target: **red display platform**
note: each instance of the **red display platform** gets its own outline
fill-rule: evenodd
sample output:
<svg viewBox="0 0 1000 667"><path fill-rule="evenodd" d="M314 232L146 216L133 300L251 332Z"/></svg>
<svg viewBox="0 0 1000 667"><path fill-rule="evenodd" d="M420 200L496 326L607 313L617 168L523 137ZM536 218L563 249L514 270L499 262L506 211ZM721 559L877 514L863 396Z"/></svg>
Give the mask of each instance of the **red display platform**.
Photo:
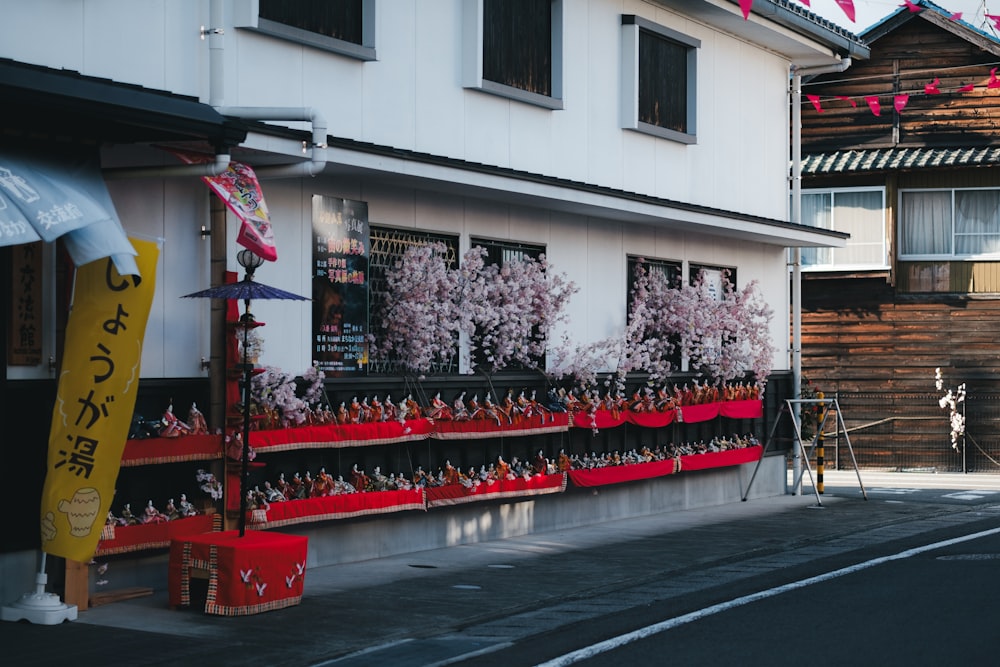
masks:
<svg viewBox="0 0 1000 667"><path fill-rule="evenodd" d="M763 417L763 404L762 400L757 399L755 400L749 400L727 401L720 403L720 415L727 418L748 419Z"/></svg>
<svg viewBox="0 0 1000 667"><path fill-rule="evenodd" d="M392 421L358 424L330 424L270 430L250 431L249 444L259 453L293 450L307 448L343 448L395 443L427 439L433 428L433 422L427 418L402 421Z"/></svg>
<svg viewBox="0 0 1000 667"><path fill-rule="evenodd" d="M492 484L482 483L470 489L461 484L452 484L436 487L427 487L426 494L428 507L439 507L493 499L519 497L565 492L567 481L565 472L551 475L537 475L528 479L520 478L512 480L498 480Z"/></svg>
<svg viewBox="0 0 1000 667"><path fill-rule="evenodd" d="M749 447L718 452L713 452L681 456L680 471L690 471L731 466L758 461L761 457L763 448L758 445Z"/></svg>
<svg viewBox="0 0 1000 667"><path fill-rule="evenodd" d="M757 399L748 400L726 401L683 406L658 412L637 412L626 410L613 412L609 410L581 411L574 413L572 420L572 426L580 428L601 429L613 428L625 424L629 424L649 428L662 428L676 421L684 423L695 423L707 421L720 416L728 418L743 419L759 418L763 416L762 400Z"/></svg>
<svg viewBox="0 0 1000 667"><path fill-rule="evenodd" d="M309 522L351 518L370 515L391 513L410 510L426 510L426 501L423 489L415 489L407 491L385 491L363 492L271 503L268 510L256 510L248 513L248 524L256 529L264 529Z"/></svg>
<svg viewBox="0 0 1000 667"><path fill-rule="evenodd" d="M478 439L486 437L513 437L537 435L569 431L569 416L565 413L553 413L547 416L539 415L509 423L502 421L499 425L495 420L482 419L459 421L438 420L434 422L434 429L429 433L430 438L445 440Z"/></svg>
<svg viewBox="0 0 1000 667"><path fill-rule="evenodd" d="M575 486L584 487L593 487L665 476L680 471L680 465L678 459L668 459L666 460L599 468L570 470L568 474L570 479Z"/></svg>
<svg viewBox="0 0 1000 667"><path fill-rule="evenodd" d="M222 445L223 439L221 435L186 435L175 438L155 438L127 441L120 463L124 467L203 460L216 460L222 458Z"/></svg>
<svg viewBox="0 0 1000 667"><path fill-rule="evenodd" d="M208 515L199 515L165 522L124 526L106 525L102 531L102 538L99 542L95 555L102 556L169 547L172 539L189 534L198 534L220 529L221 525L221 517L215 513Z"/></svg>
<svg viewBox="0 0 1000 667"><path fill-rule="evenodd" d="M659 428L667 426L676 420L676 411L672 409L659 412L634 412L627 410L616 412L605 410L599 410L587 412L576 412L573 417L573 426L581 428L602 429L613 428L627 423L648 428Z"/></svg>
<svg viewBox="0 0 1000 667"><path fill-rule="evenodd" d="M308 537L249 530L241 538L237 530L181 537L171 541L168 576L169 604L173 607L191 605L190 580L194 577L207 575L209 582L204 611L209 614L232 616L250 615L297 605L301 601L308 549Z"/></svg>

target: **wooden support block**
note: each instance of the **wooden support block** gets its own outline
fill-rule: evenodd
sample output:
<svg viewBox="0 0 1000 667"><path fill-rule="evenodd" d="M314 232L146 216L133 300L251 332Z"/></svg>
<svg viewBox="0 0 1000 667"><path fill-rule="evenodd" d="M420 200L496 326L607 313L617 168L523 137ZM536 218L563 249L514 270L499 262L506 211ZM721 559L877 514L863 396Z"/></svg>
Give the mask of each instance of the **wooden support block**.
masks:
<svg viewBox="0 0 1000 667"><path fill-rule="evenodd" d="M80 612L89 608L89 568L88 564L74 560L66 559L65 585L64 598L66 604L76 606Z"/></svg>

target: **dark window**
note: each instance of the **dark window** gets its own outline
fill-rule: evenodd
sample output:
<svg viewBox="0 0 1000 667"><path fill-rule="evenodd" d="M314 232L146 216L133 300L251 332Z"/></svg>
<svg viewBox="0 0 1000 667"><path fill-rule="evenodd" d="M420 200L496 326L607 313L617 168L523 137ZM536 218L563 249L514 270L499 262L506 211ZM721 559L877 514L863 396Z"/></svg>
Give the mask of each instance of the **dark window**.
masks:
<svg viewBox="0 0 1000 667"><path fill-rule="evenodd" d="M649 274L658 274L663 277L671 288L676 288L680 286L682 277L682 266L680 262L629 256L627 262L628 268L627 289L627 317L631 320L636 282L640 267ZM674 352L668 356L668 360L672 368L680 369L682 361L680 352L676 347ZM678 336L672 336L671 340L676 346L679 342Z"/></svg>
<svg viewBox="0 0 1000 667"><path fill-rule="evenodd" d="M689 71L688 60L690 47L647 30L639 30L638 114L640 122L683 133L689 133L688 110Z"/></svg>
<svg viewBox="0 0 1000 667"><path fill-rule="evenodd" d="M506 263L528 258L537 260L545 251L544 246L514 242L471 239L471 247L482 247L486 249L487 253L486 263L489 264L502 266Z"/></svg>
<svg viewBox="0 0 1000 667"><path fill-rule="evenodd" d="M674 288L680 285L682 266L680 262L629 256L627 260L628 275L627 280L627 313L631 315L638 266L642 265L647 272L658 273L666 279L667 284Z"/></svg>
<svg viewBox="0 0 1000 667"><path fill-rule="evenodd" d="M694 264L689 264L689 280L690 284L694 284L700 275L703 275L706 284L717 300L721 301L727 285L731 288L736 285L736 280L737 276L735 268L708 265Z"/></svg>
<svg viewBox="0 0 1000 667"><path fill-rule="evenodd" d="M363 0L260 0L258 17L311 32L359 45L363 44Z"/></svg>
<svg viewBox="0 0 1000 667"><path fill-rule="evenodd" d="M369 312L376 317L380 316L385 299L387 287L386 272L410 247L424 245L435 242L441 242L446 244L448 268L455 268L458 263L458 239L453 236L408 230L404 230L370 226L369 284ZM376 358L373 354L369 361L368 368L369 374L402 374L402 367L398 360L387 357ZM431 372L438 373L457 372L457 340L456 352L451 363L434 368ZM379 331L379 323L373 323L373 331Z"/></svg>
<svg viewBox="0 0 1000 667"><path fill-rule="evenodd" d="M545 96L552 96L552 0L483 0L483 79Z"/></svg>
<svg viewBox="0 0 1000 667"><path fill-rule="evenodd" d="M501 266L507 263L528 259L537 260L545 251L544 246L505 241L482 240L473 238L470 243L472 247L484 247L487 252L485 260L486 264ZM540 358L533 358L533 368L545 369L545 359L543 354ZM482 350L477 350L473 359L476 365L489 366L481 356ZM529 367L513 360L507 369L512 370L525 370Z"/></svg>

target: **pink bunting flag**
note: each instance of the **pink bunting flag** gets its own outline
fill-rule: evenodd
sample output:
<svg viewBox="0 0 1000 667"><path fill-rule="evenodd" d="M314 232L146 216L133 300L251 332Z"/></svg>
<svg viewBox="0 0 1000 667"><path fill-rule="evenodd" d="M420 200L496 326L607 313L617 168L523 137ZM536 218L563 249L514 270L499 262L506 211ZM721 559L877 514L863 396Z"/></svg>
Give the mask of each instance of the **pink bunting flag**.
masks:
<svg viewBox="0 0 1000 667"><path fill-rule="evenodd" d="M974 91L975 85L970 83L966 85L959 88L957 92L963 93L967 92L971 92Z"/></svg>
<svg viewBox="0 0 1000 667"><path fill-rule="evenodd" d="M923 10L923 8L915 4L909 0L904 0L904 4L898 6L905 7L912 13L917 13Z"/></svg>
<svg viewBox="0 0 1000 667"><path fill-rule="evenodd" d="M810 7L810 0L800 0L805 6Z"/></svg>
<svg viewBox="0 0 1000 667"><path fill-rule="evenodd" d="M880 116L880 104L877 96L867 96L864 98L874 116Z"/></svg>
<svg viewBox="0 0 1000 667"><path fill-rule="evenodd" d="M955 21L959 21L962 20L963 12L956 12L949 16L949 20Z"/></svg>
<svg viewBox="0 0 1000 667"><path fill-rule="evenodd" d="M908 103L909 95L905 94L899 94L894 97L894 107L897 113L901 113L907 104Z"/></svg>
<svg viewBox="0 0 1000 667"><path fill-rule="evenodd" d="M753 0L740 0L740 6L744 19L747 20L751 9Z"/></svg>
<svg viewBox="0 0 1000 667"><path fill-rule="evenodd" d="M847 17L851 22L855 22L855 9L853 0L835 0L837 5L841 7Z"/></svg>
<svg viewBox="0 0 1000 667"><path fill-rule="evenodd" d="M929 95L933 95L940 94L941 91L937 87L939 83L939 78L935 78L933 82L928 84L925 84L924 89L925 94Z"/></svg>
<svg viewBox="0 0 1000 667"><path fill-rule="evenodd" d="M818 95L810 94L805 95L812 104L818 113L823 113L823 109L821 105L820 98Z"/></svg>
<svg viewBox="0 0 1000 667"><path fill-rule="evenodd" d="M849 96L837 95L836 99L840 100L845 101L855 108L858 106L855 100Z"/></svg>
<svg viewBox="0 0 1000 667"><path fill-rule="evenodd" d="M996 73L997 68L995 67L990 70L990 79L987 84L987 88L991 89L1000 88L1000 79L997 78Z"/></svg>
<svg viewBox="0 0 1000 667"><path fill-rule="evenodd" d="M993 22L993 27L996 29L1000 29L1000 16L996 15L984 14L985 18Z"/></svg>

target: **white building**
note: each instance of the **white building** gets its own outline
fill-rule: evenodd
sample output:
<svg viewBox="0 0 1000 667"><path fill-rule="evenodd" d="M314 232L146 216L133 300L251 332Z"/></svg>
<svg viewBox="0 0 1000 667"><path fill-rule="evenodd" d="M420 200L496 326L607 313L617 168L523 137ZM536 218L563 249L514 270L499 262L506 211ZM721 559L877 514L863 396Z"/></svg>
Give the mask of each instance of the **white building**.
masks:
<svg viewBox="0 0 1000 667"><path fill-rule="evenodd" d="M625 327L629 257L664 260L688 275L692 267L733 268L739 287L755 280L771 305L776 377L789 370L787 247L843 246L844 235L788 223L790 123L789 68L831 64L868 53L858 38L787 0L757 0L747 20L732 0L540 0L516 4L500 0L359 0L326 17L318 9L334 3L302 2L310 8L284 15L283 3L264 0L23 1L1 0L0 81L5 107L0 152L9 142L41 154L66 146L98 149L114 206L128 234L163 239L155 298L143 349L142 378L155 398L209 393L207 360L218 356L219 321L213 322L208 301L178 298L220 281L222 267L237 271L236 218L209 212L217 204L199 178L142 171L181 164L165 147L228 155L257 169L273 223L278 260L259 269L259 280L295 293L310 295L313 259L312 208L315 195L366 203L373 234L448 236L462 253L475 239L543 248L550 262L581 288L569 305L569 332L580 343L602 339ZM44 323L35 363L8 366L2 383L6 424L31 411L26 404L52 397L59 354L59 255L46 244L42 277ZM310 304L260 300L252 309L267 324L262 363L298 373L312 365ZM4 581L30 581L36 518L15 526L20 536L0 559ZM4 439L3 456L28 467L44 458L47 428L38 423L28 444ZM358 376L330 380L331 392L385 381ZM28 500L42 482L29 473L17 496ZM281 174L267 174L269 165L300 165ZM484 30L483 26L507 25L514 32ZM12 265L4 249L0 266Z"/></svg>

